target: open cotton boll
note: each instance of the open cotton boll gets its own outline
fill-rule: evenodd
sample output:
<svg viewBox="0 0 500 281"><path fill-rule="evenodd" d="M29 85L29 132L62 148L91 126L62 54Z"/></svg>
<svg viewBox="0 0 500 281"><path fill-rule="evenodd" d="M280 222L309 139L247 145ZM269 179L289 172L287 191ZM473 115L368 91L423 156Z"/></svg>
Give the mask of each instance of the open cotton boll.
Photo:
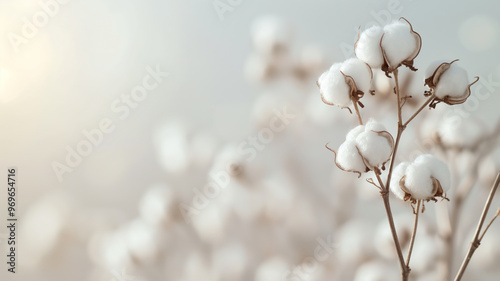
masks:
<svg viewBox="0 0 500 281"><path fill-rule="evenodd" d="M337 163L345 170L361 172L365 172L366 166L363 161L356 147L356 143L353 141L346 140L339 148L336 159Z"/></svg>
<svg viewBox="0 0 500 281"><path fill-rule="evenodd" d="M440 77L435 89L434 94L439 98L443 99L448 96L458 98L463 97L467 90L469 86L469 82L468 75L465 69L459 66L454 62Z"/></svg>
<svg viewBox="0 0 500 281"><path fill-rule="evenodd" d="M380 44L381 39L384 32L383 28L379 26L372 26L361 33L358 40L355 45L355 53L357 57L368 64L372 68L380 68L384 62L384 60L381 49Z"/></svg>
<svg viewBox="0 0 500 281"><path fill-rule="evenodd" d="M405 181L405 186L414 199L419 200L426 200L431 198L435 195L433 194L434 188L433 183L431 177L431 172L428 167L420 163L413 163L407 167Z"/></svg>
<svg viewBox="0 0 500 281"><path fill-rule="evenodd" d="M357 58L350 58L343 62L339 70L346 75L352 77L358 89L365 93L369 92L371 87L372 73L371 69L366 63L361 60Z"/></svg>
<svg viewBox="0 0 500 281"><path fill-rule="evenodd" d="M400 182L401 178L405 175L406 171L406 170L410 164L410 162L402 162L394 168L393 173L391 179L390 188L394 195L398 198L404 201L405 193L400 186Z"/></svg>
<svg viewBox="0 0 500 281"><path fill-rule="evenodd" d="M426 69L425 74L425 78L431 77L439 66L444 63L446 63L450 61L448 60L438 60L430 63L428 67Z"/></svg>
<svg viewBox="0 0 500 281"><path fill-rule="evenodd" d="M392 151L392 147L386 138L374 132L370 131L365 131L357 136L356 140L357 146L362 156L369 162L371 166L379 166L389 160Z"/></svg>
<svg viewBox="0 0 500 281"><path fill-rule="evenodd" d="M345 78L340 71L340 65L333 65L331 69L321 75L318 81L319 86L323 101L330 105L336 105L342 108L348 107L351 103L351 90L348 84L346 83Z"/></svg>
<svg viewBox="0 0 500 281"><path fill-rule="evenodd" d="M434 156L430 154L424 154L417 157L414 162L416 164L420 164L427 167L431 172L432 177L436 178L439 182L444 192L446 192L450 187L450 172L448 166L443 162L438 159Z"/></svg>
<svg viewBox="0 0 500 281"><path fill-rule="evenodd" d="M142 218L146 221L152 225L157 226L164 226L170 222L172 214L171 209L174 203L175 196L173 190L162 184L157 184L159 185L155 185L148 190L139 203L139 212Z"/></svg>
<svg viewBox="0 0 500 281"><path fill-rule="evenodd" d="M417 36L412 32L410 26L407 22L399 20L385 26L383 38L381 44L389 64L392 68L396 68L404 61L412 60L417 52L418 53L420 47L420 43Z"/></svg>

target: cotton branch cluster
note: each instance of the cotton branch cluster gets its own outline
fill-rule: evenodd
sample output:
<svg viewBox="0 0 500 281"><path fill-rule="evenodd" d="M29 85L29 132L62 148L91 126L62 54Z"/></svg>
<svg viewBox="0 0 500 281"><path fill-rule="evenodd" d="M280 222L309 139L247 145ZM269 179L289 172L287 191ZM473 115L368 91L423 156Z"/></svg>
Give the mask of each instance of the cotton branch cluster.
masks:
<svg viewBox="0 0 500 281"><path fill-rule="evenodd" d="M373 171L378 181L367 180L380 189L402 272L402 281L407 280L411 270L409 266L418 223L418 213L425 210L422 202L435 201L439 198L449 200L445 194L450 188L450 171L448 165L431 154L422 154L411 162L394 163L402 135L409 124L426 107L434 109L439 102L449 105L463 104L471 95L471 86L478 81L477 76L474 82L470 83L466 70L456 64L457 60L433 62L426 70L423 85L429 87L420 94L427 100L407 120L403 120L403 109L409 96L402 94L398 78L399 68L403 66L413 71L417 71L414 64L422 46L422 38L413 28L409 21L403 18L384 26L373 26L360 33L354 47L356 58L350 58L343 62L334 64L320 76L317 82L323 102L328 105L335 105L341 108L354 109L360 125L349 132L337 151L327 148L335 153L335 163L341 170L360 174ZM379 68L388 77L394 79L394 95L397 112L397 134L394 139L381 123L372 118L365 125L359 107L370 106L361 102L367 93L376 95L372 72ZM411 203L415 216L414 227L406 261L403 256L401 244L393 218L388 195L389 189L397 198ZM381 178L386 163L390 163L385 183ZM449 142L445 136L443 140ZM443 131L447 128L439 128Z"/></svg>

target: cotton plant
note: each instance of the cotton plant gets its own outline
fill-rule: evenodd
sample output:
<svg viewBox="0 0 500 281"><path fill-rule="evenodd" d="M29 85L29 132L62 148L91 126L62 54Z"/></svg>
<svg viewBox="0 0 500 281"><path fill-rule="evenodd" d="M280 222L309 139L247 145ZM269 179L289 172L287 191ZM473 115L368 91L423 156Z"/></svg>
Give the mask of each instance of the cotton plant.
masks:
<svg viewBox="0 0 500 281"><path fill-rule="evenodd" d="M402 281L409 280L412 253L423 253L414 249L419 218L419 214L425 211L425 203L448 200L447 193L451 188L451 178L449 165L432 154L421 154L412 161L396 163L402 136L410 124L425 108L434 109L440 104L451 106L463 104L471 94L471 87L479 80L478 76L471 83L466 70L457 64L457 60L449 61L436 61L427 68L423 85L428 88L421 93L425 100L405 121L403 117L408 114L404 109L408 108L407 101L413 97L401 92L402 88L399 79L400 69L405 67L416 73L415 61L422 47L422 39L405 17L383 26L373 26L359 33L354 49L356 57L348 59L341 63L335 63L318 78L317 82L322 100L325 104L347 109L356 115L360 125L350 130L342 144L335 151L327 143L327 148L335 153L334 163L342 170L359 174L374 173L375 179L370 178L366 180L379 189L386 212L390 231L400 265ZM378 96L376 89L390 86L394 86L392 98L397 112L397 131L393 137L382 124L371 118L365 125L363 115L364 101L368 94ZM460 138L481 139L479 129L473 125L465 128L474 133L466 137L460 137L464 130L457 126L453 127L445 122L442 124L434 122L434 126L438 126L436 135L442 144L451 147L471 147L477 145L476 141L457 143ZM390 203L389 192L394 194L396 198L409 203L414 215L414 222L408 242L395 224ZM471 257L488 228L484 229L480 235L486 214L500 180L500 173L492 189L473 240L466 257L456 276L455 281L461 279ZM379 76L374 83L372 74L379 70L394 82L383 85ZM406 257L403 253L402 238L409 244ZM418 263L414 266L421 269L426 267ZM415 247L425 247L419 244Z"/></svg>

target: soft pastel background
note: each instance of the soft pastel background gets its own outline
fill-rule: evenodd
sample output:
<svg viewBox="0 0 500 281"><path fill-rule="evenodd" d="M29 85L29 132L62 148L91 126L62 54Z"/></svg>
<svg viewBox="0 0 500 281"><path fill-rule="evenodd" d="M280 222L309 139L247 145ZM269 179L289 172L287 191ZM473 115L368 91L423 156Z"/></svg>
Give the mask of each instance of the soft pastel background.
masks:
<svg viewBox="0 0 500 281"><path fill-rule="evenodd" d="M109 216L114 223L102 222L104 228L125 223L138 215L138 202L152 184L163 183L185 190L183 202L188 202L190 190L204 183L211 160L192 171L181 175L165 170L163 163L171 161L158 153L157 136L165 124L178 124L190 134L201 134L205 140L197 150L209 159L227 143L239 143L255 133L254 103L262 92L289 91L315 96L318 106L322 106L313 76L299 86L291 82L271 85L251 82L244 75L245 62L253 51L251 36L251 24L261 16L274 15L286 18L294 32L293 46L298 49L311 44L322 49L325 63L345 60L342 48L355 42L356 30L385 17L389 1L249 1L243 0L220 18L211 0L164 1L156 0L72 0L62 6L39 31L16 51L9 39L12 33L21 34L24 17L30 18L42 8L37 0L0 0L0 170L13 166L18 168L18 210L20 225L32 223L28 237L43 236L19 240L19 268L15 278L6 272L5 262L0 269L0 280L113 280L112 269L92 260L88 244L94 232L101 227L93 225L97 219ZM458 58L471 76L492 77L493 81L500 81L500 19L500 1L423 1L399 0L398 13L390 15L392 20L405 16L423 38L423 47L415 65L423 69L433 60ZM333 173L332 155L322 146L334 137L341 138L355 120L349 120L341 129L331 126L309 131L296 127L292 136L288 136L281 151L279 137L271 145L275 148L271 158L286 160L295 138L303 143L298 154L307 159L307 170ZM188 254L200 250L207 258L222 242L202 244L193 233L174 246L165 246L166 263L177 263L179 276L170 275L161 263L146 269L131 269L139 280L220 280L216 277L182 277ZM64 162L67 146L75 147L83 138L82 130L96 129L102 118L111 118L117 127L70 173L64 174L62 182L58 181L52 167L53 161ZM158 66L170 74L124 121L109 109L113 101L139 84L147 73L146 68ZM308 201L313 214L324 216L313 224L318 228L298 243L305 253L313 253L317 238L336 231L334 226L328 226L329 216L324 212L339 199L317 203L318 198L335 198L334 183L326 181L317 195L300 197ZM34 220L35 213L45 209L44 205L68 204L55 212L68 212L71 232L79 238L54 235L44 239L44 231L54 223L67 223L59 216L42 215ZM499 98L496 92L474 112L482 115L485 120L497 120ZM261 262L256 254L241 280L254 280L253 272ZM255 243L272 244L284 236L286 234L250 239ZM375 211L376 223L384 218L381 203L375 200ZM6 215L6 191L0 195L1 218ZM288 262L295 264L303 259L297 255ZM358 206L358 218L364 218L363 207ZM185 231L180 221L173 232ZM85 231L78 228L77 218L83 221ZM42 261L30 261L38 252ZM52 250L38 250L41 244ZM6 178L6 172L0 172L0 178ZM238 234L233 234L230 240L237 240ZM481 206L470 208L477 213ZM194 265L188 272L198 271ZM480 195L477 205L484 201ZM428 215L432 218L432 206Z"/></svg>

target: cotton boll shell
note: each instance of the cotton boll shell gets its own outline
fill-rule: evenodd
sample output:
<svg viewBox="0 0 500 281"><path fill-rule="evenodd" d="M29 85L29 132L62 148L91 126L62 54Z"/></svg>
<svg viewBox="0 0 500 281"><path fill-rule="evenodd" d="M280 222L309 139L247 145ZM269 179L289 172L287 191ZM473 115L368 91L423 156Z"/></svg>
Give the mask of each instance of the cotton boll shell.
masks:
<svg viewBox="0 0 500 281"><path fill-rule="evenodd" d="M384 27L384 33L381 44L391 69L395 69L404 62L413 60L420 50L420 37L413 33L408 22L400 20L392 23Z"/></svg>
<svg viewBox="0 0 500 281"><path fill-rule="evenodd" d="M356 147L356 143L352 141L347 140L340 146L337 155L336 160L337 164L341 166L344 169L350 171L365 172L366 166L363 161Z"/></svg>
<svg viewBox="0 0 500 281"><path fill-rule="evenodd" d="M384 60L381 49L380 44L381 39L384 32L383 28L379 26L372 26L361 33L355 45L355 53L357 57L368 64L372 68L380 68L384 62Z"/></svg>
<svg viewBox="0 0 500 281"><path fill-rule="evenodd" d="M344 75L352 77L356 85L357 89L362 91L363 93L368 94L370 90L371 86L372 77L373 75L370 67L366 63L361 60L357 58L350 58L343 62L340 69Z"/></svg>
<svg viewBox="0 0 500 281"><path fill-rule="evenodd" d="M254 281L262 281L279 280L283 280L285 274L289 271L291 267L283 258L279 257L273 257L266 260L258 266L257 271L256 269Z"/></svg>
<svg viewBox="0 0 500 281"><path fill-rule="evenodd" d="M405 195L405 191L402 190L400 186L400 182L401 178L405 175L407 167L411 164L408 162L402 162L394 168L391 180L390 188L394 195L398 198L402 200L404 200Z"/></svg>
<svg viewBox="0 0 500 281"><path fill-rule="evenodd" d="M438 98L443 99L448 96L455 98L460 98L464 96L469 86L469 82L468 75L465 69L462 68L455 63L453 63L440 77L435 89L434 93Z"/></svg>
<svg viewBox="0 0 500 281"><path fill-rule="evenodd" d="M361 154L368 162L372 166L379 166L388 161L392 152L392 148L390 144L386 138L374 132L370 131L365 131L357 136L356 141L357 146Z"/></svg>
<svg viewBox="0 0 500 281"><path fill-rule="evenodd" d="M342 108L348 107L351 103L351 90L349 86L346 82L344 75L340 71L340 65L334 65L331 69L321 75L318 81L319 86L322 99L326 104L332 105L336 105Z"/></svg>

